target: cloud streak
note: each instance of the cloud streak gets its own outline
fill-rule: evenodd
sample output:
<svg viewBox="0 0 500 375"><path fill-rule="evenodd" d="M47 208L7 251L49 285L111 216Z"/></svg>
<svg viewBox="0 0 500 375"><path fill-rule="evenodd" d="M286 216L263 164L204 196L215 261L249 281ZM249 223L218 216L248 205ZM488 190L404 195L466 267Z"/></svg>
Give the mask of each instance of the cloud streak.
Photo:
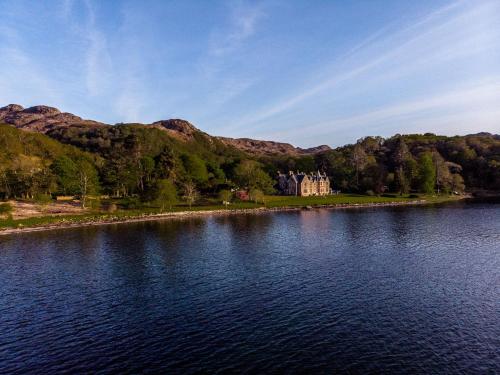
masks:
<svg viewBox="0 0 500 375"><path fill-rule="evenodd" d="M258 22L263 18L265 14L262 8L258 5L251 5L240 2L232 5L231 4L229 22L229 27L222 29L217 29L212 32L209 42L209 54L219 57L233 52L238 48L249 38L256 32Z"/></svg>
<svg viewBox="0 0 500 375"><path fill-rule="evenodd" d="M340 100L347 85L356 86L360 91L374 80L382 85L414 71L424 72L433 66L457 59L468 57L498 46L498 39L491 36L500 36L500 31L489 29L483 34L468 33L470 24L476 22L480 23L492 13L500 15L499 6L489 2L471 8L463 2L456 2L437 10L418 20L411 25L403 28L397 33L384 37L386 27L369 36L331 66L328 75L318 78L319 82L310 84L299 88L299 93L285 98L271 105L244 117L231 130L248 128L265 127L267 123L280 115L299 110L302 104L306 104L316 97L331 97L332 102Z"/></svg>
<svg viewBox="0 0 500 375"><path fill-rule="evenodd" d="M491 108L495 108L500 101L500 77L492 77L480 82L438 93L431 97L424 97L363 113L334 119L289 131L285 134L279 132L274 135L299 138L312 134L321 135L329 134L332 130L343 131L356 127L365 132L367 128L373 131L380 130L387 130L383 127L390 127L407 120L418 119L413 125L417 124L424 125L426 129L432 129L439 121L434 121L437 112L445 115L446 118L452 118L461 119L459 113L479 113L483 111L490 113L498 113L498 109L491 112ZM498 117L491 120L499 125ZM456 131L462 131L458 127Z"/></svg>
<svg viewBox="0 0 500 375"><path fill-rule="evenodd" d="M479 124L489 129L498 119L497 94L492 86L500 75L500 2L486 0L454 1L439 9L429 9L423 4L383 9L384 17L366 20L367 5L325 2L311 6L305 3L280 0L262 3L245 1L204 3L151 1L146 5L129 2L98 2L91 0L63 0L52 3L4 0L0 5L3 21L0 27L0 102L18 102L23 105L49 104L85 117L111 123L127 121L148 122L171 117L184 117L209 133L238 137L242 136L286 140L301 146L310 146L319 143L340 144L365 134L427 130L432 123L436 131L451 131L454 120L458 131L469 131ZM478 120L467 125L463 119L470 120L475 115Z"/></svg>

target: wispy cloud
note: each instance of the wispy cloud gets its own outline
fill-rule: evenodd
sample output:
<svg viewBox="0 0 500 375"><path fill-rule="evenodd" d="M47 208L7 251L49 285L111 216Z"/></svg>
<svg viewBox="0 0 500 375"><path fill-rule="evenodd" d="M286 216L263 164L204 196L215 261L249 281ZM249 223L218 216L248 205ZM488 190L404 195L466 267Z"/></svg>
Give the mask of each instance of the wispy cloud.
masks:
<svg viewBox="0 0 500 375"><path fill-rule="evenodd" d="M90 95L97 95L103 93L110 78L112 69L112 61L107 46L107 40L104 34L100 32L96 24L96 15L92 4L90 0L86 0L85 5L87 16L83 31L88 44L87 50L85 58L86 64L86 87Z"/></svg>
<svg viewBox="0 0 500 375"><path fill-rule="evenodd" d="M209 54L217 56L221 56L225 54L230 53L237 49L243 43L256 32L258 22L265 16L265 13L260 5L241 2L230 3L230 9L229 26L222 28L218 28L212 32L209 41Z"/></svg>
<svg viewBox="0 0 500 375"><path fill-rule="evenodd" d="M500 3L494 0L454 1L439 9L428 9L425 3L382 10L381 17L368 21L363 18L372 6L356 3L346 6L341 2L323 2L311 6L305 2L274 0L270 2L220 0L206 5L200 3L151 1L144 4L130 1L100 2L93 0L54 0L46 2L32 2L21 0L0 0L0 101L4 103L49 104L85 117L108 122L135 121L147 122L170 117L186 117L208 132L223 135L281 139L304 146L319 143L341 143L367 133L403 132L432 124L436 131L451 129L454 120L457 129L466 131L465 120L477 116L477 123L489 127L497 117L496 93L490 83L499 81L480 81L481 77L497 78L500 74Z"/></svg>
<svg viewBox="0 0 500 375"><path fill-rule="evenodd" d="M496 103L500 103L500 77L490 77L483 80L437 93L430 97L426 96L365 112L343 117L333 118L327 121L302 126L285 132L275 132L272 136L290 139L300 139L312 135L319 137L336 132L344 132L355 129L362 135L367 135L367 131L377 134L389 135L399 131L402 123L406 129L412 128L426 131L447 130L455 133L472 132L475 127L486 131L495 126L495 130L500 128L500 117L491 117L499 114ZM448 125L444 129L438 128L444 124ZM455 125L450 129L451 122Z"/></svg>
<svg viewBox="0 0 500 375"><path fill-rule="evenodd" d="M498 4L483 1L479 5L461 2L452 3L442 8L438 9L396 32L387 34L387 27L382 28L354 47L340 59L336 60L323 74L315 74L317 81L298 88L298 93L289 96L242 118L231 130L247 128L249 125L265 127L267 122L276 116L296 110L305 102L320 96L330 96L333 101L343 96L344 88L350 84L357 86L360 91L371 81L384 83L415 71L423 72L437 64L461 57L472 56L477 53L498 46L498 41L491 34L500 35L500 30L484 30L480 33L471 32L471 24L477 23L481 24L492 14L500 15Z"/></svg>
<svg viewBox="0 0 500 375"><path fill-rule="evenodd" d="M222 22L215 24L208 38L207 49L202 55L198 63L198 79L207 83L210 87L210 95L205 98L206 107L202 112L201 118L213 118L227 103L241 95L252 87L260 78L250 75L240 69L241 61L249 51L248 44L259 32L259 25L267 16L266 10L262 3L243 1L225 3Z"/></svg>

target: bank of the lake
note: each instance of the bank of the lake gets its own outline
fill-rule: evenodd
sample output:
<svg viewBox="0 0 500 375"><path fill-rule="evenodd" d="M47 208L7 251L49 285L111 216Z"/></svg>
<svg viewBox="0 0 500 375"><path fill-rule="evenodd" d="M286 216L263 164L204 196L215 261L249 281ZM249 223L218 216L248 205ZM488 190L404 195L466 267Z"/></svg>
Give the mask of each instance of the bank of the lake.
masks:
<svg viewBox="0 0 500 375"><path fill-rule="evenodd" d="M319 208L340 209L431 204L438 204L455 201L470 197L468 196L437 195L429 196L421 195L417 196L413 195L400 196L396 195L376 196L371 196L351 194L341 194L337 195L320 197L267 196L263 203L244 202L234 203L227 206L219 205L191 206L175 206L166 212L153 208L148 208L129 210L119 210L113 213L98 211L92 211L76 215L50 216L38 216L16 220L10 219L0 220L0 235L89 226L160 220L191 217L199 217L216 215L255 214L272 211L298 210Z"/></svg>

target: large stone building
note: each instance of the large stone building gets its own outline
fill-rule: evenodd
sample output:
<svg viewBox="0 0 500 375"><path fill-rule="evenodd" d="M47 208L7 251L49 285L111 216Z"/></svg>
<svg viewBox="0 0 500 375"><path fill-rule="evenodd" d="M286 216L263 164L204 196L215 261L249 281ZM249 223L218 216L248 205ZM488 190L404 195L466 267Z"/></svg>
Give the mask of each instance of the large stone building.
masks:
<svg viewBox="0 0 500 375"><path fill-rule="evenodd" d="M295 173L291 171L287 174L278 173L278 187L281 193L285 195L308 196L318 196L327 195L331 193L330 185L330 181L328 177L320 172L307 174L302 172Z"/></svg>

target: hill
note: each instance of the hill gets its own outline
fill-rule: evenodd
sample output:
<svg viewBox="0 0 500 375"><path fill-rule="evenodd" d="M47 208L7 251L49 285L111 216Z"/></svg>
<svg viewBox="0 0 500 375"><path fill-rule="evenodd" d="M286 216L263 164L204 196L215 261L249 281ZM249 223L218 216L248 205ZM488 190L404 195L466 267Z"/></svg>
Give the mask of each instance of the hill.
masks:
<svg viewBox="0 0 500 375"><path fill-rule="evenodd" d="M331 178L333 189L356 193L379 194L389 191L402 193L419 192L454 192L482 190L500 190L500 136L487 133L450 137L428 134L396 135L386 139L379 137L366 137L353 144L331 149L327 146L304 150L284 143L215 137L203 132L187 121L179 119L164 120L148 124L125 124L109 125L65 113L51 107L38 106L25 109L17 104L0 108L0 120L7 124L0 126L0 148L5 151L0 156L0 197L35 197L39 195L70 194L81 195L84 184L86 193L99 192L117 197L131 197L145 201L156 200L170 188L177 197L186 196L186 190L197 191L203 197L216 196L222 191L241 188L273 193L274 177L277 170L324 171Z"/></svg>
<svg viewBox="0 0 500 375"><path fill-rule="evenodd" d="M32 107L26 109L20 105L16 104L10 104L0 109L0 121L24 130L43 133L48 133L52 131L57 131L63 128L74 127L91 129L102 128L109 125L97 121L89 120L85 120L80 117L70 113L62 112L56 108L41 105ZM149 124L133 124L140 126L149 126L165 131L174 137L185 141L192 140L195 134L202 134L206 137L222 141L225 145L234 147L243 151L257 156L270 155L288 155L292 156L305 155L310 155L330 149L327 145L306 149L295 147L289 144L269 141L262 141L245 138L237 139L222 137L214 137L202 132L189 122L181 119L170 119L168 120L162 120Z"/></svg>
<svg viewBox="0 0 500 375"><path fill-rule="evenodd" d="M286 143L270 141L257 140L246 138L236 138L218 137L221 141L227 145L233 146L250 154L258 156L271 156L286 155L291 156L312 155L332 149L329 146L325 145L305 149L293 146L293 145Z"/></svg>

